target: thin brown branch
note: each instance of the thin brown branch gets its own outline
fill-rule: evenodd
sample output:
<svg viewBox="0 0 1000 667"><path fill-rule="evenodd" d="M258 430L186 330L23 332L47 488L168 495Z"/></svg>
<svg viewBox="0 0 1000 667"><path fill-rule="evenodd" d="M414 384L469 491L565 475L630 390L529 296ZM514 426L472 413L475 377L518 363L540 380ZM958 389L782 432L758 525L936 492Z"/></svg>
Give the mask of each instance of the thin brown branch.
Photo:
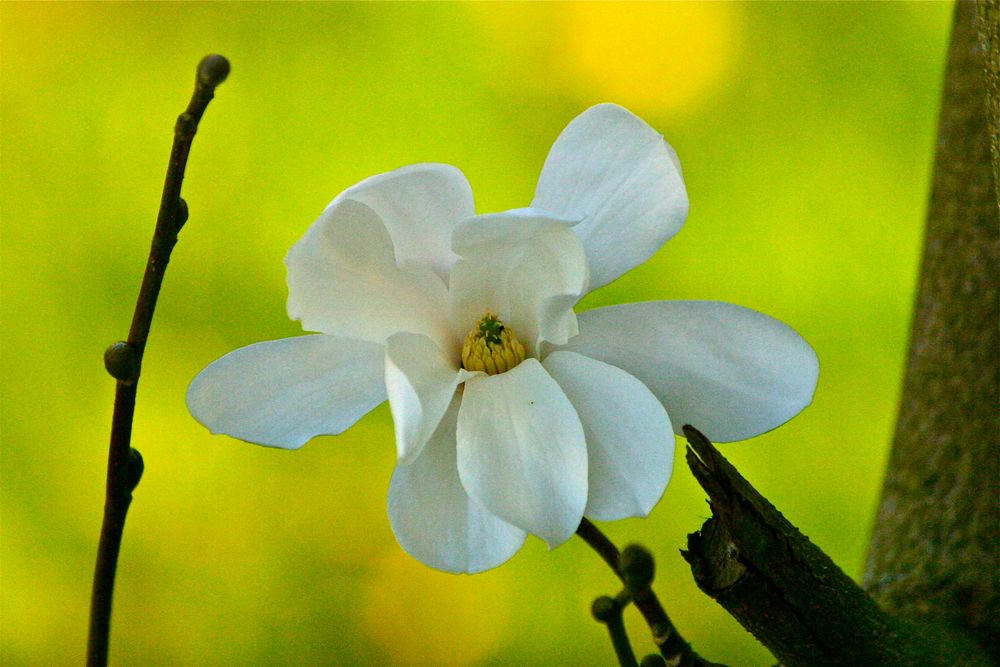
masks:
<svg viewBox="0 0 1000 667"><path fill-rule="evenodd" d="M576 533L600 555L626 587L635 605L646 621L652 633L654 641L668 664L678 667L724 667L700 657L683 638L677 630L651 587L654 574L654 565L652 557L647 550L637 545L629 545L623 554L588 518L583 518Z"/></svg>
<svg viewBox="0 0 1000 667"><path fill-rule="evenodd" d="M177 235L187 218L187 206L179 196L192 141L203 113L214 96L214 89L225 80L230 68L228 61L220 55L209 55L199 63L194 93L186 109L178 118L154 234L127 341L112 344L105 353L106 369L117 381L109 448L105 506L96 562L91 603L87 663L92 667L102 667L107 664L113 589L123 530L133 491L143 473L142 457L130 445L138 381L144 352L157 300L171 252L177 240Z"/></svg>
<svg viewBox="0 0 1000 667"><path fill-rule="evenodd" d="M584 516L576 532L608 565L617 577L622 578L621 572L619 568L620 551L600 529L588 519Z"/></svg>

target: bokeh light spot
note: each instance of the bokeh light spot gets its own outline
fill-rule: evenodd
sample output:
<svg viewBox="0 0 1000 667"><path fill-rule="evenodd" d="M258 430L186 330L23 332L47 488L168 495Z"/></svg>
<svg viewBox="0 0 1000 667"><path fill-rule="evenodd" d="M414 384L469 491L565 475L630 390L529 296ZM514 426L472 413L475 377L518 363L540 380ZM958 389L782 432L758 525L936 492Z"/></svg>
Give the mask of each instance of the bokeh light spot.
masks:
<svg viewBox="0 0 1000 667"><path fill-rule="evenodd" d="M710 91L724 79L734 61L738 47L739 6L729 3L572 3L565 7L567 14L565 26L568 45L568 66L571 72L582 79L581 83L597 87L607 98L637 109L674 111L696 107Z"/></svg>

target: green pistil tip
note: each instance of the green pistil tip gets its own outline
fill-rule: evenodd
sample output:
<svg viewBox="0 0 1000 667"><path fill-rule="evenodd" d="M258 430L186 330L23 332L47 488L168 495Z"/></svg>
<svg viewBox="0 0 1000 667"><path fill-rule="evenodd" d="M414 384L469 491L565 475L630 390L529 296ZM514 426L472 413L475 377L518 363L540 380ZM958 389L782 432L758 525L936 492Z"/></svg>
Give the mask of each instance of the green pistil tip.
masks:
<svg viewBox="0 0 1000 667"><path fill-rule="evenodd" d="M489 345L500 345L502 342L501 334L506 327L494 316L488 315L481 319L479 326L480 333L484 341Z"/></svg>

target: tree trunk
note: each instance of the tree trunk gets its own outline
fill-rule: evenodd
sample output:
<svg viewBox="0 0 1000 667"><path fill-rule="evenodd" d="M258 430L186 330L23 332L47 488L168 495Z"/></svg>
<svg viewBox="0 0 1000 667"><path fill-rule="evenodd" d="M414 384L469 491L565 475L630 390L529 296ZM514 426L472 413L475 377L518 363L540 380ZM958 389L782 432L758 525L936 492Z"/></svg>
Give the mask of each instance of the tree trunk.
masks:
<svg viewBox="0 0 1000 667"><path fill-rule="evenodd" d="M1000 584L998 580L998 530L1000 515L997 493L1000 476L1000 405L998 401L998 279L1000 210L990 147L996 148L996 116L991 124L988 109L996 114L997 2L980 4L979 41L976 32L976 8L972 2L957 2L945 81L922 266L898 422L863 583L883 608L896 616L966 629L997 659L1000 630ZM985 72L992 71L993 99L988 101Z"/></svg>

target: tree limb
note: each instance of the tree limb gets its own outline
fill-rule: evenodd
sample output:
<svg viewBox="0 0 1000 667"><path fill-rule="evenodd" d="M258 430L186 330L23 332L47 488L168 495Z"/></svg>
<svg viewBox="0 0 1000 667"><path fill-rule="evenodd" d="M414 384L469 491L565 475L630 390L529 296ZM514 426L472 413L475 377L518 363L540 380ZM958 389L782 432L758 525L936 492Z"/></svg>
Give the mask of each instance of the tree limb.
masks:
<svg viewBox="0 0 1000 667"><path fill-rule="evenodd" d="M695 477L708 494L713 515L698 532L689 535L688 551L682 552L700 589L719 603L787 667L829 665L923 666L928 665L982 665L984 657L977 648L945 632L931 636L922 629L897 621L879 609L873 600L734 469L705 436L689 425L683 428L689 443L686 459Z"/></svg>

